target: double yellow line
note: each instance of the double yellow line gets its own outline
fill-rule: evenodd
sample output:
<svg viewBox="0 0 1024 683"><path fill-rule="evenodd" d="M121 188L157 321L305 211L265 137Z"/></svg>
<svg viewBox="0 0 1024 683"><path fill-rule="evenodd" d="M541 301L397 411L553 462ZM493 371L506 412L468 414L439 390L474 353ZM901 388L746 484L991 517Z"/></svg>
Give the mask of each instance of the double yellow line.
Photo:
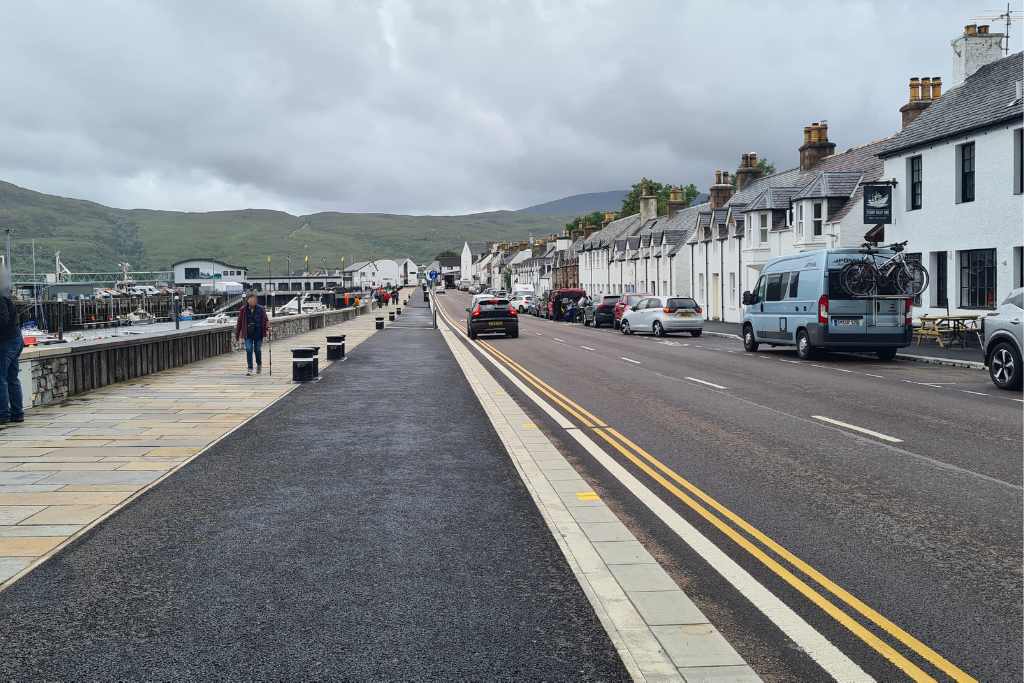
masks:
<svg viewBox="0 0 1024 683"><path fill-rule="evenodd" d="M486 341L477 340L478 347L519 376L585 427L590 428L616 451L657 482L667 491L719 530L775 574L905 673L914 681L937 681L933 677L856 619L780 561L785 562L850 609L857 613L955 681L977 683L975 679L853 595L829 579L820 572L626 437ZM458 329L458 324L439 306L438 311L453 328ZM773 553L775 558L756 544L755 540Z"/></svg>

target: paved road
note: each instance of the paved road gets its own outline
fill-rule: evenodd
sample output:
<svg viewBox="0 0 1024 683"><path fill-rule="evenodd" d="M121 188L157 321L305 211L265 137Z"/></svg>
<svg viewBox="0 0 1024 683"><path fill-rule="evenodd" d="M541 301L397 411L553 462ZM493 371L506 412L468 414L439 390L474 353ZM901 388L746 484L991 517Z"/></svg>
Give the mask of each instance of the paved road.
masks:
<svg viewBox="0 0 1024 683"><path fill-rule="evenodd" d="M623 680L625 669L441 336L430 328L421 303L392 327L363 343L346 362L333 365L319 383L301 387L0 596L0 680Z"/></svg>
<svg viewBox="0 0 1024 683"><path fill-rule="evenodd" d="M492 339L489 346L529 372L554 395L571 400L622 435L764 535L747 534L774 559L862 625L856 634L721 530L623 454L641 452L618 440L620 450L601 443L662 498L875 678L888 681L921 674L942 680L961 671L983 681L1021 680L1022 395L997 391L980 371L835 355L810 364L781 349L746 355L738 342L722 338L677 336L664 340L541 320L523 316L519 340ZM755 670L778 680L805 680L823 676L773 625L588 456L576 450L578 461L637 534L643 537ZM464 320L465 295L451 293L440 299L458 322ZM890 646L904 667L892 662Z"/></svg>

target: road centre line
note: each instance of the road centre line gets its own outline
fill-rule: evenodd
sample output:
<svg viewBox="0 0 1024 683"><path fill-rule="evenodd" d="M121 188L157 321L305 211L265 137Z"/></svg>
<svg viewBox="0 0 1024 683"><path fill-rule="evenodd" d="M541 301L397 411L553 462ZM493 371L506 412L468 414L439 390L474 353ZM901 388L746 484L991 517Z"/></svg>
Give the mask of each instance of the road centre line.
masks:
<svg viewBox="0 0 1024 683"><path fill-rule="evenodd" d="M816 415L811 415L812 418L855 431L878 438L891 443L902 443L903 440L868 429L854 425L824 416Z"/></svg>
<svg viewBox="0 0 1024 683"><path fill-rule="evenodd" d="M961 392L980 396L989 396L990 394L975 391L965 390L960 390Z"/></svg>
<svg viewBox="0 0 1024 683"><path fill-rule="evenodd" d="M556 342L561 343L565 343L565 341L559 338L553 338L555 337L551 338Z"/></svg>
<svg viewBox="0 0 1024 683"><path fill-rule="evenodd" d="M880 375L869 373L864 373L865 375L870 377L882 379L886 379L885 377Z"/></svg>
<svg viewBox="0 0 1024 683"><path fill-rule="evenodd" d="M727 387L696 378L687 376L685 379L694 382L711 387L718 389L723 390L727 389Z"/></svg>
<svg viewBox="0 0 1024 683"><path fill-rule="evenodd" d="M580 348L590 351L596 351L596 349L594 348L582 345L581 344Z"/></svg>
<svg viewBox="0 0 1024 683"><path fill-rule="evenodd" d="M636 360L625 357L619 357L623 360L630 363L637 364L641 364L641 362Z"/></svg>
<svg viewBox="0 0 1024 683"><path fill-rule="evenodd" d="M669 477L682 484L716 510L855 610L876 624L889 634L957 681L975 681L970 676L882 615L843 589L782 546L666 466L634 443L610 427L606 430L651 462ZM848 615L808 586L810 594L802 593L874 649L916 680L935 680L854 620L851 624ZM601 420L587 411L486 342L478 342L480 346L490 349L497 357L501 358L543 393L565 407L559 398L571 404L599 425ZM1014 489L1021 489L1015 485L891 446L886 446L900 453L929 463L939 468L973 476ZM772 558L755 555L760 561L781 577ZM807 420L799 416L792 415L740 398L748 403L799 420ZM607 440L601 428L594 430ZM679 498L691 506L692 499ZM449 325L455 327L450 318L445 317ZM664 485L663 479L655 479Z"/></svg>

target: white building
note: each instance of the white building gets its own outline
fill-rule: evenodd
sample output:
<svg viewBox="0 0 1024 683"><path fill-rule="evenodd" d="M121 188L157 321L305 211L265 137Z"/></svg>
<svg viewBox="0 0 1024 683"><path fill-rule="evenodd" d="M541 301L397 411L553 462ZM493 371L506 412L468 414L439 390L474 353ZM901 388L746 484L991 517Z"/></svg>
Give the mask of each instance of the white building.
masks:
<svg viewBox="0 0 1024 683"><path fill-rule="evenodd" d="M397 260L399 272L399 283L405 285L417 285L419 277L419 268L415 262L409 258L403 258Z"/></svg>
<svg viewBox="0 0 1024 683"><path fill-rule="evenodd" d="M401 271L399 265L396 261L389 259L377 259L369 261L362 261L354 263L344 269L343 274L343 286L350 288L364 288L405 284L400 275Z"/></svg>
<svg viewBox="0 0 1024 683"><path fill-rule="evenodd" d="M219 281L228 281L242 283L247 282L247 268L243 266L233 265L221 260L209 258L198 258L180 261L173 264L174 278L175 284L179 286L212 286Z"/></svg>
<svg viewBox="0 0 1024 683"><path fill-rule="evenodd" d="M461 278L477 284L481 281L477 268L479 262L490 250L490 243L483 241L466 241L461 252Z"/></svg>
<svg viewBox="0 0 1024 683"><path fill-rule="evenodd" d="M965 33L954 42L954 75L964 79L925 108L882 148L883 178L897 180L893 198L893 224L885 226L885 242L909 240L908 251L921 259L931 275L929 288L920 299L920 311L975 313L997 307L1013 287L1024 286L1022 267L1022 217L1024 213L1024 141L1022 137L1022 52L1003 58L1000 48L1002 34L989 34L986 27L967 26Z"/></svg>

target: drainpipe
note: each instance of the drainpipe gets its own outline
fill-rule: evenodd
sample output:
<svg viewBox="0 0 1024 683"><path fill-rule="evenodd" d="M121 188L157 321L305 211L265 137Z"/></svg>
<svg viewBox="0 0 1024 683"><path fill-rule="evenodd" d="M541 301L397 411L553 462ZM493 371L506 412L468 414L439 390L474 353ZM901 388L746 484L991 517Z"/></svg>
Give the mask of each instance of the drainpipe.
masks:
<svg viewBox="0 0 1024 683"><path fill-rule="evenodd" d="M727 240L721 242L720 247L720 311L721 321L725 323L724 316L724 310L725 306L724 297L724 286L725 282L724 273L724 249Z"/></svg>

